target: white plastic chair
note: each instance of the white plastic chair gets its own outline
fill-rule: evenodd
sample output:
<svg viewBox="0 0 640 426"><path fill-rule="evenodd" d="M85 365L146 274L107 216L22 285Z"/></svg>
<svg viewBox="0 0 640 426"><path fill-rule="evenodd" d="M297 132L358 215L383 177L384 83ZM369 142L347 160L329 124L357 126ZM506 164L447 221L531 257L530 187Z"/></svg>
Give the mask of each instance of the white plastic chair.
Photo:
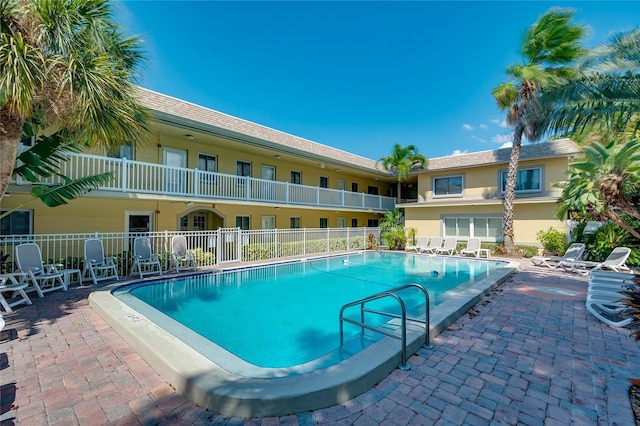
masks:
<svg viewBox="0 0 640 426"><path fill-rule="evenodd" d="M467 247L460 250L460 255L465 255L470 254L478 258L480 257L481 251L481 242L480 238L476 237L470 237L467 242Z"/></svg>
<svg viewBox="0 0 640 426"><path fill-rule="evenodd" d="M196 268L195 260L190 252L187 248L186 236L173 236L171 242L171 267L177 272L186 271L190 270L195 272Z"/></svg>
<svg viewBox="0 0 640 426"><path fill-rule="evenodd" d="M436 254L443 254L452 255L457 253L457 238L455 237L446 237L443 245L441 248L437 248L435 251Z"/></svg>
<svg viewBox="0 0 640 426"><path fill-rule="evenodd" d="M409 245L405 247L405 250L410 251L412 250L416 252L420 252L420 251L423 247L427 247L429 239L429 237L427 236L418 236L415 245Z"/></svg>
<svg viewBox="0 0 640 426"><path fill-rule="evenodd" d="M573 272L580 272L584 274L589 274L589 268L593 271L604 269L609 269L617 272L628 271L629 267L625 264L631 252L631 249L626 247L615 247L605 260L601 262L583 261L571 261L567 262L563 261L559 265Z"/></svg>
<svg viewBox="0 0 640 426"><path fill-rule="evenodd" d="M117 269L113 256L105 256L102 240L96 239L86 239L84 246L84 266L82 274L81 274L83 278L88 272L93 281L94 285L99 281L112 279L119 280Z"/></svg>
<svg viewBox="0 0 640 426"><path fill-rule="evenodd" d="M138 237L134 239L134 259L130 274L133 275L137 271L141 279L145 275L159 273L157 274L162 275L162 269L158 255L153 253L150 238L146 237Z"/></svg>
<svg viewBox="0 0 640 426"><path fill-rule="evenodd" d="M26 243L16 246L14 255L18 268L18 272L24 272L32 285L27 287L27 291L35 290L40 297L44 297L44 293L60 289L67 291L67 286L63 278L64 273L58 271L57 266L52 264L44 265L42 259L41 249L36 243Z"/></svg>
<svg viewBox="0 0 640 426"><path fill-rule="evenodd" d="M431 238L431 239L428 246L424 247L419 250L420 253L435 253L437 249L441 248L443 239L439 236L435 236Z"/></svg>
<svg viewBox="0 0 640 426"><path fill-rule="evenodd" d="M0 303L7 313L13 312L12 307L24 303L31 306L32 302L24 290L28 287L28 283L24 281L27 276L25 273L10 273L0 275ZM11 299L16 299L14 300L8 301L2 293L12 292Z"/></svg>
<svg viewBox="0 0 640 426"><path fill-rule="evenodd" d="M572 243L562 256L533 256L531 259L532 263L537 266L546 266L550 268L556 268L564 264L580 260L584 254L586 247L584 243Z"/></svg>

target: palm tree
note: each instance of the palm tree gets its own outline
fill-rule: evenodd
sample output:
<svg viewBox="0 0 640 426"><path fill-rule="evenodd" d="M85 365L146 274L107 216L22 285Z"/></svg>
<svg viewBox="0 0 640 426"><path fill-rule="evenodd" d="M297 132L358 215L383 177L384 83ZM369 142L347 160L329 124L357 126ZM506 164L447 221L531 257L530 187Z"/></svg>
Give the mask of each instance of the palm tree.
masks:
<svg viewBox="0 0 640 426"><path fill-rule="evenodd" d="M635 204L630 199L629 194L635 193L640 190L640 141L633 140L623 144L611 142L605 146L597 142L590 146L584 147L586 157L570 164L568 181L557 185L563 189L560 206L557 212L557 217L563 217L568 210L572 210L585 213L593 220L603 221L610 220L617 224L636 238L640 240L640 234L625 220L625 216L640 220L640 212Z"/></svg>
<svg viewBox="0 0 640 426"><path fill-rule="evenodd" d="M585 27L570 23L574 12L567 9L553 9L546 12L527 31L521 50L526 63L510 65L505 72L514 79L500 85L491 92L502 110L507 110L507 123L514 128L513 141L505 186L503 230L503 247L507 254L515 253L513 217L517 171L523 135L531 142L539 140L545 129L545 121L542 109L544 105L539 102L538 95L543 88L560 84L572 76L574 72L570 65L585 52L579 43L586 32Z"/></svg>
<svg viewBox="0 0 640 426"><path fill-rule="evenodd" d="M549 116L549 130L558 133L567 132L574 138L596 138L602 140L624 139L629 140L635 137L640 130L640 28L623 33L616 34L607 42L590 52L578 65L578 75L566 84L554 88L543 94L542 101L552 107L552 112Z"/></svg>
<svg viewBox="0 0 640 426"><path fill-rule="evenodd" d="M107 0L58 1L42 0L0 0L0 124L0 199L4 194L13 171L25 121L39 124L41 128L54 128L70 142L75 142L79 145L112 146L141 140L148 131L149 116L145 108L138 104L135 94L134 73L142 58L139 38L125 38L113 20L111 7Z"/></svg>
<svg viewBox="0 0 640 426"><path fill-rule="evenodd" d="M378 162L382 165L385 170L397 176L398 181L397 186L397 202L401 203L401 186L403 181L409 177L410 172L419 168L424 168L428 161L426 157L418 153L418 148L414 145L409 145L403 148L400 143L395 143L391 155L379 159Z"/></svg>

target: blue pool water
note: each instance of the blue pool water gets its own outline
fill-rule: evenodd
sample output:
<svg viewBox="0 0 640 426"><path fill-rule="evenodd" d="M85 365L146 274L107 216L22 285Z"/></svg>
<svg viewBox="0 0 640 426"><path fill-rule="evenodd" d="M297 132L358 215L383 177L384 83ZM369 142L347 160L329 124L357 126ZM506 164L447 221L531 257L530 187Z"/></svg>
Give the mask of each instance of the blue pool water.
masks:
<svg viewBox="0 0 640 426"><path fill-rule="evenodd" d="M432 305L440 303L451 294L462 290L476 281L485 277L501 263L492 261L383 252L365 252L357 254L243 269L226 272L162 280L134 285L116 293L125 294L123 300L154 321L164 324L169 317L171 324L177 323L207 340L211 341L247 362L260 367L277 368L289 367L310 362L336 350L339 345L339 311L344 304L409 283L421 284L428 291ZM417 316L424 315L424 296L413 288L401 293L410 313ZM397 302L387 299L370 306L399 313ZM346 325L345 337L355 339L361 331L354 326ZM390 320L384 317L368 317L368 323L381 324ZM359 317L359 310L355 308L347 312L354 319ZM183 332L174 327L173 333L182 339Z"/></svg>

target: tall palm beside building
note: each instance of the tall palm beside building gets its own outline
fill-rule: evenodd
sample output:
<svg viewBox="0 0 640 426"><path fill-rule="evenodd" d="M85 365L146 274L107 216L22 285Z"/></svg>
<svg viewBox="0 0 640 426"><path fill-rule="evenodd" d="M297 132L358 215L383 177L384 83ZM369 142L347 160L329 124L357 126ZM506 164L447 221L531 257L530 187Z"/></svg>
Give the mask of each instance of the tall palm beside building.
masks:
<svg viewBox="0 0 640 426"><path fill-rule="evenodd" d="M585 53L581 45L581 41L586 32L586 27L571 23L573 11L566 9L551 9L541 16L527 31L521 49L524 64L514 64L507 67L506 73L513 79L496 87L492 92L500 108L507 111L507 123L513 127L513 141L504 192L503 246L507 254L515 253L514 234L514 214L515 190L520 152L523 136L532 142L540 139L544 132L547 124L543 109L545 105L539 102L539 95L543 89L564 83L574 75L574 69L570 66Z"/></svg>
<svg viewBox="0 0 640 426"><path fill-rule="evenodd" d="M412 171L420 168L424 168L429 161L426 157L418 152L418 148L414 145L410 145L403 147L398 143L393 145L392 153L388 156L380 158L378 161L386 171L397 176L397 202L401 203L401 194L402 182L407 179Z"/></svg>
<svg viewBox="0 0 640 426"><path fill-rule="evenodd" d="M124 37L114 20L108 0L57 1L43 0L18 1L14 0L0 0L0 198L4 195L13 172L25 122L36 124L41 128L53 128L71 144L112 147L126 142L131 143L143 138L148 130L148 114L135 98L134 73L142 58L139 39Z"/></svg>

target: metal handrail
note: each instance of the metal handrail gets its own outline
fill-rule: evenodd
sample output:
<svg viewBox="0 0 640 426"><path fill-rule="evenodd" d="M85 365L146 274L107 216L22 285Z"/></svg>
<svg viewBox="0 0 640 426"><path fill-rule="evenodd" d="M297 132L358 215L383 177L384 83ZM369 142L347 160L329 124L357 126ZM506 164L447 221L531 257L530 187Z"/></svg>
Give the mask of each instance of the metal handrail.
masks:
<svg viewBox="0 0 640 426"><path fill-rule="evenodd" d="M401 340L401 360L399 368L403 370L408 370L406 350L406 321L408 320L425 324L425 339L423 345L426 348L432 348L430 341L429 308L429 296L426 290L421 285L414 283L410 283L393 289L378 293L356 301L343 305L340 311L340 345L344 346L344 322L359 326L363 329L367 329L384 335L393 338ZM408 317L406 313L406 305L400 296L395 293L410 287L418 288L425 295L425 319L414 317ZM365 312L401 319L401 337L382 328L369 325L365 323ZM374 300L378 300L387 297L393 298L399 303L401 310L401 315L393 313L366 308L365 304ZM360 304L360 309L361 317L359 321L344 317L344 311L349 308Z"/></svg>

